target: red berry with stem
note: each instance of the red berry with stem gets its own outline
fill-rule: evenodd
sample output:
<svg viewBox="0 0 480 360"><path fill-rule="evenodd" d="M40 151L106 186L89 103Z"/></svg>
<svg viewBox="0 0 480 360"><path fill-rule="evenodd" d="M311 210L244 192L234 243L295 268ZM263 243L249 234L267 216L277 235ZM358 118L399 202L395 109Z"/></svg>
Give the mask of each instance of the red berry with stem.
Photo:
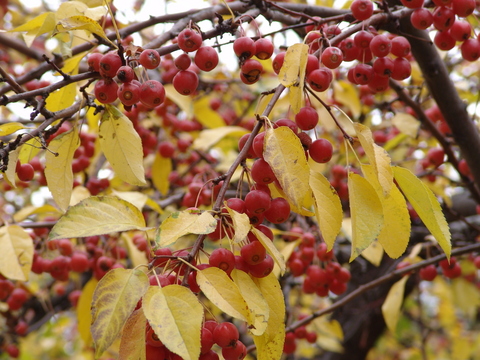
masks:
<svg viewBox="0 0 480 360"><path fill-rule="evenodd" d="M261 263L265 259L266 255L266 250L260 241L253 241L245 245L241 249L241 256L244 261L249 265L255 265Z"/></svg>
<svg viewBox="0 0 480 360"><path fill-rule="evenodd" d="M322 53L321 57L321 61L323 65L330 69L336 69L342 63L343 59L343 53L338 47L334 47L330 46L332 47L327 47ZM366 1L370 2L369 0L365 0ZM364 1L364 0L360 0L360 1Z"/></svg>
<svg viewBox="0 0 480 360"><path fill-rule="evenodd" d="M251 275L258 278L262 278L268 276L273 270L274 266L274 262L273 258L269 255L267 254L264 260L258 264L256 265L251 265L249 266L249 270Z"/></svg>
<svg viewBox="0 0 480 360"><path fill-rule="evenodd" d="M436 29L440 31L444 31L450 28L453 24L455 20L455 15L453 11L453 10L448 7L444 6L440 6L435 9L433 13L433 24Z"/></svg>
<svg viewBox="0 0 480 360"><path fill-rule="evenodd" d="M253 190L248 193L245 198L245 205L247 210L254 214L260 214L264 212L270 208L271 204L271 200L270 195L263 191L259 190Z"/></svg>
<svg viewBox="0 0 480 360"><path fill-rule="evenodd" d="M407 59L398 57L400 58L396 58L393 62L394 65L393 70L391 76L394 80L404 80L408 78L411 74L411 70L412 71L410 62Z"/></svg>
<svg viewBox="0 0 480 360"><path fill-rule="evenodd" d="M369 19L373 14L373 3L369 0L354 0L350 6L350 11L351 9L352 14L357 20L361 21Z"/></svg>
<svg viewBox="0 0 480 360"><path fill-rule="evenodd" d="M215 343L212 331L205 327L202 327L201 332L201 354L204 354L208 352L212 347Z"/></svg>
<svg viewBox="0 0 480 360"><path fill-rule="evenodd" d="M245 134L240 138L238 143L239 151L241 151L246 143L250 136L250 134ZM253 158L257 157L257 155L253 148L253 141L248 150L246 156L248 158Z"/></svg>
<svg viewBox="0 0 480 360"><path fill-rule="evenodd" d="M209 263L210 265L221 269L225 271L229 275L235 267L235 257L233 253L229 250L224 248L218 248L211 252L209 259Z"/></svg>
<svg viewBox="0 0 480 360"><path fill-rule="evenodd" d="M460 47L462 57L466 60L471 62L475 61L480 58L480 41L477 39L468 39L464 41Z"/></svg>
<svg viewBox="0 0 480 360"><path fill-rule="evenodd" d="M213 47L207 46L201 46L197 51L194 58L195 63L200 70L208 72L214 69L218 65L219 61L218 53Z"/></svg>
<svg viewBox="0 0 480 360"><path fill-rule="evenodd" d="M116 82L110 79L101 79L96 82L94 89L94 94L97 100L101 103L106 104L113 103L118 97L117 93L119 88Z"/></svg>
<svg viewBox="0 0 480 360"><path fill-rule="evenodd" d="M123 83L128 83L132 81L135 77L135 74L133 69L129 66L121 66L118 70L116 74L117 78Z"/></svg>
<svg viewBox="0 0 480 360"><path fill-rule="evenodd" d="M317 125L319 120L319 117L317 112L316 109L310 106L305 106L304 108L303 106L295 116L295 121L297 125L300 129L305 131L314 129Z"/></svg>
<svg viewBox="0 0 480 360"><path fill-rule="evenodd" d="M475 11L476 4L475 0L452 0L452 9L455 14L459 17L466 17L473 13L474 9Z"/></svg>
<svg viewBox="0 0 480 360"><path fill-rule="evenodd" d="M434 39L434 43L440 50L447 51L453 49L454 46L455 48L456 41L450 34L450 33L449 29L445 31L438 31L435 35Z"/></svg>
<svg viewBox="0 0 480 360"><path fill-rule="evenodd" d="M117 95L122 104L126 106L131 106L135 104L140 101L140 87L136 84L132 82L127 82L129 83L125 83L121 84L119 88L118 87Z"/></svg>
<svg viewBox="0 0 480 360"><path fill-rule="evenodd" d="M175 67L179 70L187 70L191 65L191 60L190 56L186 53L184 53L175 58L174 63Z"/></svg>
<svg viewBox="0 0 480 360"><path fill-rule="evenodd" d="M282 53L277 54L274 59L272 63L272 66L275 73L277 74L279 73L284 61L285 55L286 53L284 52L280 52Z"/></svg>
<svg viewBox="0 0 480 360"><path fill-rule="evenodd" d="M373 79L374 73L372 66L367 64L361 63L356 65L355 65L353 69L353 77L355 81L356 84L362 85L366 85Z"/></svg>
<svg viewBox="0 0 480 360"><path fill-rule="evenodd" d="M240 360L244 359L247 353L247 351L246 347L241 341L237 341L235 346L234 347L230 347L222 348L222 355L225 360Z"/></svg>
<svg viewBox="0 0 480 360"><path fill-rule="evenodd" d="M314 70L307 75L307 82L311 88L315 91L320 92L326 91L329 87L332 81L333 76L331 70L323 66L322 68Z"/></svg>
<svg viewBox="0 0 480 360"><path fill-rule="evenodd" d="M433 15L428 9L424 8L417 8L417 9L413 11L410 17L411 24L417 29L421 30L425 30L433 24Z"/></svg>
<svg viewBox="0 0 480 360"><path fill-rule="evenodd" d="M150 109L160 105L164 102L166 94L165 95L165 90L163 86L159 81L153 80L149 80L145 82L140 86L140 102L148 108Z"/></svg>
<svg viewBox="0 0 480 360"><path fill-rule="evenodd" d="M371 33L365 30L360 30L362 31L357 32L354 37L354 41L355 45L361 49L365 49L369 48L370 43L374 37L375 36Z"/></svg>
<svg viewBox="0 0 480 360"><path fill-rule="evenodd" d="M390 52L392 46L391 41L389 37L383 34L379 34L379 35L374 36L372 40L370 42L369 47L373 55L377 57L383 57L387 56Z"/></svg>
<svg viewBox="0 0 480 360"><path fill-rule="evenodd" d="M99 72L100 68L100 61L103 56L103 54L96 52L98 53L92 53L88 56L87 61L89 68L89 70L95 71Z"/></svg>
<svg viewBox="0 0 480 360"><path fill-rule="evenodd" d="M435 265L431 264L427 266L420 269L419 271L419 275L422 280L428 281L432 281L437 275L437 269Z"/></svg>
<svg viewBox="0 0 480 360"><path fill-rule="evenodd" d="M342 52L344 57L343 60L346 61L350 61L355 60L358 56L360 52L360 48L357 46L352 38L348 38L343 40L342 40L339 45L338 45Z"/></svg>
<svg viewBox="0 0 480 360"><path fill-rule="evenodd" d="M100 66L99 70L100 74L104 77L111 78L115 77L119 68L123 65L120 56L115 52L110 52L106 54L101 57L99 65Z"/></svg>
<svg viewBox="0 0 480 360"><path fill-rule="evenodd" d="M24 164L22 164L18 167L16 172L19 179L19 180L27 182L32 180L34 177L34 173L35 173L34 169L32 165L28 163Z"/></svg>
<svg viewBox="0 0 480 360"><path fill-rule="evenodd" d="M245 61L241 67L240 72L241 70L241 76L243 76L243 78L241 77L242 81L247 84L252 84L258 81L260 76L263 71L263 67L261 63L257 60L253 59L249 59Z"/></svg>
<svg viewBox="0 0 480 360"><path fill-rule="evenodd" d="M180 32L177 38L177 43L180 49L186 52L192 52L198 50L202 44L202 36L197 32L190 28L186 28Z"/></svg>
<svg viewBox="0 0 480 360"><path fill-rule="evenodd" d="M252 166L251 171L251 175L253 179L256 183L267 184L273 183L277 179L272 169L268 163L264 159L260 158L256 159Z"/></svg>
<svg viewBox="0 0 480 360"><path fill-rule="evenodd" d="M245 213L246 209L244 200L243 200L239 198L231 198L226 201L226 205L231 209L236 211L239 213Z"/></svg>
<svg viewBox="0 0 480 360"><path fill-rule="evenodd" d="M160 56L158 52L152 49L146 49L141 52L138 62L145 68L148 69L155 69L159 66L161 61Z"/></svg>
<svg viewBox="0 0 480 360"><path fill-rule="evenodd" d="M315 162L320 163L324 163L329 162L331 158L333 153L333 147L330 141L326 139L321 138L312 142L311 147L310 145L309 152L310 156Z"/></svg>
<svg viewBox="0 0 480 360"><path fill-rule="evenodd" d="M411 50L411 47L409 42L406 37L400 36L395 36L391 41L391 53L396 56L399 57L405 57L409 55Z"/></svg>
<svg viewBox="0 0 480 360"><path fill-rule="evenodd" d="M238 330L235 325L229 322L225 322L217 325L213 332L213 336L217 345L218 345L222 348L230 347L234 347L239 339L239 334Z"/></svg>
<svg viewBox="0 0 480 360"><path fill-rule="evenodd" d="M392 60L388 57L380 57L376 59L375 60L372 66L373 70L378 76L385 77L389 77L393 71L394 65L393 60Z"/></svg>
<svg viewBox="0 0 480 360"><path fill-rule="evenodd" d="M237 57L241 59L241 61L244 61L251 58L255 53L255 43L251 38L244 36L239 38L238 38L234 41L233 45L233 49Z"/></svg>
<svg viewBox="0 0 480 360"><path fill-rule="evenodd" d="M260 59L263 60L269 59L272 55L274 50L274 47L272 41L268 39L264 38L260 38L255 41L255 56Z"/></svg>
<svg viewBox="0 0 480 360"><path fill-rule="evenodd" d="M265 212L265 216L268 221L274 224L278 224L282 223L286 221L290 215L290 206L287 200L281 197L272 199L270 208Z"/></svg>
<svg viewBox="0 0 480 360"><path fill-rule="evenodd" d="M470 38L471 37L472 29L471 24L466 21L456 20L453 24L451 28L449 30L451 36L457 41L464 41Z"/></svg>
<svg viewBox="0 0 480 360"><path fill-rule="evenodd" d="M182 70L177 73L174 77L172 82L175 89L179 94L187 96L192 94L196 91L199 82L198 75L194 72L190 70Z"/></svg>

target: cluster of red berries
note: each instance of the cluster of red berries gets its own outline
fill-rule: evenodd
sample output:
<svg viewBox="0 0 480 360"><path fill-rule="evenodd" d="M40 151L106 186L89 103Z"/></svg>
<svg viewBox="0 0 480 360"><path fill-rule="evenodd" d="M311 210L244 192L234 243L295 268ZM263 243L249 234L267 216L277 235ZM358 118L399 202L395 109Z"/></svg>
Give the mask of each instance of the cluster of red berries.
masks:
<svg viewBox="0 0 480 360"><path fill-rule="evenodd" d="M317 333L313 331L308 331L305 325L297 327L293 332L288 332L285 337L283 352L286 354L293 354L296 350L298 341L303 339L307 341L308 343L312 344L316 343L317 337ZM302 320L306 315L300 315L298 320Z"/></svg>
<svg viewBox="0 0 480 360"><path fill-rule="evenodd" d="M287 264L292 275L296 277L305 275L303 283L302 291L307 294L315 294L322 297L328 296L330 291L336 295L340 295L346 291L346 286L351 276L349 270L343 267L335 261L333 251L327 251L327 247L325 243L318 243L314 235L309 232L304 232L300 227L293 227L284 238L287 241L292 241L301 240L299 245L292 254L288 260Z"/></svg>
<svg viewBox="0 0 480 360"><path fill-rule="evenodd" d="M207 320L203 325L201 331L201 347L199 360L219 360L219 356L212 348L216 343L222 350L222 355L225 360L241 360L245 357L247 352L244 344L239 339L239 332L237 328L233 323L229 322L218 323L213 320ZM146 329L146 359L151 360L164 359L181 360L181 358L166 348L155 333L152 327L147 322Z"/></svg>

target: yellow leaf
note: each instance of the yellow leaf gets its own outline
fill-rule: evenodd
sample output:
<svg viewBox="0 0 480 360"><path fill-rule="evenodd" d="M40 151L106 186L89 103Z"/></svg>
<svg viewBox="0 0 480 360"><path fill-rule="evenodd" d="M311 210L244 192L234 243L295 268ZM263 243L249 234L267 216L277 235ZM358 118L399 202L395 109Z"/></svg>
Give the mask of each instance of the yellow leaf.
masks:
<svg viewBox="0 0 480 360"><path fill-rule="evenodd" d="M393 168L395 179L403 193L411 204L425 225L429 230L442 248L449 259L451 252L450 232L448 224L445 219L440 204L430 189L408 169L397 166Z"/></svg>
<svg viewBox="0 0 480 360"><path fill-rule="evenodd" d="M305 152L297 135L288 127L282 126L274 130L270 128L266 131L264 150L264 158L271 167L283 190L289 203L293 204L297 209L303 209L306 205L311 203L312 197L309 182L310 172Z"/></svg>
<svg viewBox="0 0 480 360"><path fill-rule="evenodd" d="M193 102L191 98L180 94L176 91L172 84L166 84L164 87L166 92L166 96L182 110L186 114L186 118L189 119L193 117L194 113Z"/></svg>
<svg viewBox="0 0 480 360"><path fill-rule="evenodd" d="M361 103L359 97L358 92L355 86L351 83L344 81L341 80L333 82L333 95L335 99L341 104L349 108L354 118L358 118L361 113Z"/></svg>
<svg viewBox="0 0 480 360"><path fill-rule="evenodd" d="M462 277L460 277L452 280L452 292L454 304L456 305L456 308L461 310L471 321L475 321L475 317L477 313L477 310L480 305L480 293L478 289L475 284L469 281Z"/></svg>
<svg viewBox="0 0 480 360"><path fill-rule="evenodd" d="M273 273L263 278L253 278L253 280L267 302L270 312L267 328L263 334L259 336L253 336L254 342L256 346L257 356L257 360L279 360L282 356L285 337L285 304L282 290L278 281Z"/></svg>
<svg viewBox="0 0 480 360"><path fill-rule="evenodd" d="M7 136L12 134L19 130L26 129L28 128L24 126L24 125L18 122L10 122L0 125L0 137Z"/></svg>
<svg viewBox="0 0 480 360"><path fill-rule="evenodd" d="M55 207L51 205L47 204L39 207L31 206L26 206L13 215L13 219L14 217L15 222L20 222L24 220L28 217L35 214L44 214L51 213L55 215L58 215L62 213Z"/></svg>
<svg viewBox="0 0 480 360"><path fill-rule="evenodd" d="M115 232L119 232L136 229L141 230L145 229L145 220L141 212L133 205L124 200L111 196L93 196L84 200L78 204L68 209L64 216L61 217L51 231L49 235L49 240L65 238L82 237L105 234Z"/></svg>
<svg viewBox="0 0 480 360"><path fill-rule="evenodd" d="M107 104L103 106L107 109L103 113L99 130L99 137L101 148L116 174L124 181L130 184L139 186L146 185L144 173L143 160L143 150L140 137L135 130L131 121L121 112L116 107Z"/></svg>
<svg viewBox="0 0 480 360"><path fill-rule="evenodd" d="M350 208L352 223L352 249L350 262L354 260L365 249L374 241L382 229L384 221L382 205L374 189L366 179L354 173L349 173L348 178L348 184L350 203Z"/></svg>
<svg viewBox="0 0 480 360"><path fill-rule="evenodd" d="M337 236L341 229L343 214L341 202L335 190L331 185L327 178L320 173L310 171L310 186L314 194L316 215L320 230L327 246L328 251L332 249Z"/></svg>
<svg viewBox="0 0 480 360"><path fill-rule="evenodd" d="M286 52L283 65L279 72L278 77L280 83L286 87L290 87L300 83L300 77L301 65L303 62L305 67L306 63L306 60L308 56L308 45L300 43L298 43L289 47Z"/></svg>
<svg viewBox="0 0 480 360"><path fill-rule="evenodd" d="M195 140L192 145L194 149L203 151L207 151L213 146L226 137L235 137L239 138L248 132L244 128L236 126L224 126L212 129L202 130L199 135Z"/></svg>
<svg viewBox="0 0 480 360"><path fill-rule="evenodd" d="M160 155L157 150L154 161L152 165L151 174L153 183L156 189L163 195L167 195L169 188L170 184L168 178L172 170L172 160L169 158L165 158Z"/></svg>
<svg viewBox="0 0 480 360"><path fill-rule="evenodd" d="M90 197L90 193L88 189L85 187L80 185L73 188L69 205L72 206L76 205L80 202Z"/></svg>
<svg viewBox="0 0 480 360"><path fill-rule="evenodd" d="M226 208L233 222L234 231L235 229L233 240L234 243L238 243L244 240L247 236L252 226L251 226L249 217L243 213L239 213L231 209L225 204L225 208Z"/></svg>
<svg viewBox="0 0 480 360"><path fill-rule="evenodd" d="M262 244L273 259L280 269L281 276L283 275L286 269L285 260L283 256L277 249L271 240L262 232L256 228L252 226L251 230L257 238Z"/></svg>
<svg viewBox="0 0 480 360"><path fill-rule="evenodd" d="M75 126L73 129L54 138L50 143L48 147L49 151L46 152L45 175L49 189L52 194L53 198L59 207L64 211L67 209L70 203L73 185L73 177L72 164L74 153L80 144L80 140L77 130Z"/></svg>
<svg viewBox="0 0 480 360"><path fill-rule="evenodd" d="M248 330L254 335L259 336L263 334L267 328L270 310L266 301L262 294L255 283L249 275L243 271L234 269L231 274L231 278L238 287L247 305L249 313L248 323L249 325Z"/></svg>
<svg viewBox="0 0 480 360"><path fill-rule="evenodd" d="M316 343L323 349L332 352L343 353L344 351L342 344L344 337L343 331L340 323L336 320L332 320L328 319L328 316L323 316L316 319L312 322L318 335Z"/></svg>
<svg viewBox="0 0 480 360"><path fill-rule="evenodd" d="M8 154L8 163L9 165L4 173L4 178L7 182L8 184L14 188L16 188L16 166L21 150L24 146L20 146L22 147L16 149Z"/></svg>
<svg viewBox="0 0 480 360"><path fill-rule="evenodd" d="M109 271L99 282L94 292L92 301L91 310L92 317L91 332L95 345L95 355L97 359L113 342L116 338L138 303L149 287L149 283L148 276L140 270L135 270L119 268Z"/></svg>
<svg viewBox="0 0 480 360"><path fill-rule="evenodd" d="M126 322L122 332L119 354L118 360L122 360L145 359L146 353L145 336L146 319L142 308L133 312Z"/></svg>
<svg viewBox="0 0 480 360"><path fill-rule="evenodd" d="M172 213L168 218L164 220L158 229L156 236L156 242L161 247L165 247L175 242L179 238L187 234L208 234L214 231L216 227L217 221L210 213L206 212L198 213L198 211L190 210L184 210L184 211Z"/></svg>
<svg viewBox="0 0 480 360"><path fill-rule="evenodd" d="M178 285L170 285L163 288L159 286L151 286L143 298L142 305L145 315L150 325L164 345L171 351L185 360L197 360L200 354L200 337L204 311L203 307L194 294L188 288Z"/></svg>
<svg viewBox="0 0 480 360"><path fill-rule="evenodd" d="M72 83L56 91L50 94L46 100L46 108L50 111L55 112L67 108L72 105L75 100L76 92L76 83Z"/></svg>
<svg viewBox="0 0 480 360"><path fill-rule="evenodd" d="M410 217L405 199L399 189L394 185L391 189L389 194L384 198L383 191L374 172L373 166L367 165L363 165L362 170L366 178L375 189L382 204L384 221L384 225L378 237L378 241L382 246L385 251L390 257L395 259L401 256L405 251L410 240L411 226L411 222Z"/></svg>
<svg viewBox="0 0 480 360"><path fill-rule="evenodd" d="M100 24L94 20L86 16L80 15L75 16L71 16L63 19L58 22L56 26L55 32L60 33L75 30L84 30L94 34L102 38L112 45L116 48L115 44L114 44L109 40Z"/></svg>
<svg viewBox="0 0 480 360"><path fill-rule="evenodd" d="M371 131L368 127L359 123L355 123L353 124L359 140L371 165L373 166L374 172L376 174L379 183L383 190L383 195L387 197L393 185L393 172L390 163L390 158L384 149L374 143Z"/></svg>
<svg viewBox="0 0 480 360"><path fill-rule="evenodd" d="M79 1L67 1L69 2L61 3L56 12L56 15L58 19L63 19L71 16L78 15L84 15L85 10L89 9L88 8L86 4Z"/></svg>
<svg viewBox="0 0 480 360"><path fill-rule="evenodd" d="M90 346L92 342L92 336L90 332L90 328L92 316L90 311L94 292L98 282L95 277L92 277L86 284L83 288L77 305L76 312L77 319L78 323L78 329L80 336L84 342L85 346Z"/></svg>
<svg viewBox="0 0 480 360"><path fill-rule="evenodd" d="M193 109L194 115L198 122L200 122L204 127L212 129L213 128L223 127L226 125L225 122L218 112L212 109L209 104L209 97L204 96L194 101L193 105Z"/></svg>
<svg viewBox="0 0 480 360"><path fill-rule="evenodd" d="M29 48L35 39L37 37L45 33L54 31L56 19L55 13L51 12L45 12L24 24L13 29L8 32L26 32L28 33L23 35L26 43Z"/></svg>
<svg viewBox="0 0 480 360"><path fill-rule="evenodd" d="M375 266L379 266L383 257L384 252L383 248L379 243L378 241L374 241L362 252L362 256Z"/></svg>
<svg viewBox="0 0 480 360"><path fill-rule="evenodd" d="M250 315L249 312L248 307L238 287L223 270L215 267L211 267L197 272L197 282L204 295L217 307L228 315L247 322Z"/></svg>
<svg viewBox="0 0 480 360"><path fill-rule="evenodd" d="M401 308L403 303L405 286L408 276L404 276L404 277L393 285L389 291L385 300L382 306L382 313L388 328L391 332L395 333L398 320L400 316Z"/></svg>
<svg viewBox="0 0 480 360"><path fill-rule="evenodd" d="M142 211L142 210L146 204L148 197L146 194L136 191L120 191L112 190L112 195L116 196L134 205L138 210Z"/></svg>
<svg viewBox="0 0 480 360"><path fill-rule="evenodd" d="M36 138L32 138L22 145L18 159L20 160L22 164L28 162L32 159L40 152L41 146L40 141Z"/></svg>
<svg viewBox="0 0 480 360"><path fill-rule="evenodd" d="M29 275L33 259L33 253L34 251L32 238L30 236L23 228L17 225L8 225L6 226L0 227L0 252L1 256L0 267L0 273L5 277L12 280L17 280L24 281L28 280Z"/></svg>
<svg viewBox="0 0 480 360"><path fill-rule="evenodd" d="M395 127L399 129L401 133L403 133L413 138L416 138L421 124L416 118L409 114L405 113L396 113L392 119L392 123Z"/></svg>

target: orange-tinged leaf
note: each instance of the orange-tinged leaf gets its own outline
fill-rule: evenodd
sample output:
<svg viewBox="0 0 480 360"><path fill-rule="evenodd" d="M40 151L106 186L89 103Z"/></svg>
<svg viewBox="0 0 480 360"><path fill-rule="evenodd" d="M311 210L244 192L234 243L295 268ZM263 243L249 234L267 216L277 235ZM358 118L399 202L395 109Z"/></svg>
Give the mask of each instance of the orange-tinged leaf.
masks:
<svg viewBox="0 0 480 360"><path fill-rule="evenodd" d="M393 173L388 153L381 147L374 143L370 128L360 123L355 123L353 124L359 140L369 161L372 166L377 177L380 185L383 190L383 195L387 196L393 186Z"/></svg>
<svg viewBox="0 0 480 360"><path fill-rule="evenodd" d="M73 185L73 178L72 163L75 151L81 143L76 126L71 130L61 134L53 139L48 146L49 151L46 152L45 159L45 175L48 187L57 205L65 212L70 203Z"/></svg>
<svg viewBox="0 0 480 360"><path fill-rule="evenodd" d="M28 279L33 259L33 253L34 251L32 238L30 236L23 228L17 225L9 225L0 227L0 252L1 256L0 267L0 273L5 277L12 280L26 281Z"/></svg>
<svg viewBox="0 0 480 360"><path fill-rule="evenodd" d="M65 238L82 237L105 234L115 232L120 232L130 230L145 230L145 220L138 208L126 201L114 196L92 196L69 208L63 217L61 217L51 231L49 235L49 240Z"/></svg>
<svg viewBox="0 0 480 360"><path fill-rule="evenodd" d="M168 349L185 360L197 360L200 354L200 337L204 311L203 307L194 294L188 288L178 285L170 285L163 288L159 286L151 286L148 290L143 298L142 305L145 315L149 323L159 338Z"/></svg>
<svg viewBox="0 0 480 360"><path fill-rule="evenodd" d="M107 104L103 106L107 109L103 113L99 130L99 139L101 148L116 174L124 181L130 184L140 186L146 185L143 163L143 149L140 137L134 128L132 123L125 115L112 105Z"/></svg>
<svg viewBox="0 0 480 360"><path fill-rule="evenodd" d="M248 321L249 326L248 327L250 333L259 336L263 334L267 328L270 310L265 299L255 283L249 275L243 271L234 269L231 274L231 278L238 287L248 307L249 314Z"/></svg>
<svg viewBox="0 0 480 360"><path fill-rule="evenodd" d="M0 125L0 137L7 136L12 134L18 131L24 129L28 129L22 123L16 122L10 122Z"/></svg>
<svg viewBox="0 0 480 360"><path fill-rule="evenodd" d="M150 286L148 276L140 270L135 270L119 268L109 271L99 282L95 290L93 295L91 311L92 317L91 333L95 344L95 355L97 359L114 341L135 308L138 302L142 297Z"/></svg>
<svg viewBox="0 0 480 360"><path fill-rule="evenodd" d="M206 212L198 213L198 211L193 210L186 210L172 213L168 218L164 220L158 229L156 235L156 242L161 247L165 247L175 242L179 238L187 234L208 234L214 231L216 227L217 221L210 213Z"/></svg>
<svg viewBox="0 0 480 360"><path fill-rule="evenodd" d="M257 360L277 360L281 358L283 352L283 348L285 337L285 304L282 290L278 281L273 273L263 278L253 278L253 280L267 302L270 312L267 328L263 334L259 336L253 336L254 342L256 346L257 356Z"/></svg>
<svg viewBox="0 0 480 360"><path fill-rule="evenodd" d="M95 289L99 281L93 276L85 285L82 290L76 309L76 313L78 324L78 329L80 336L84 342L85 346L90 346L93 340L91 335L90 328L92 322L91 307L93 296Z"/></svg>
<svg viewBox="0 0 480 360"><path fill-rule="evenodd" d="M236 126L224 126L211 129L202 130L197 138L193 141L193 148L198 150L205 151L209 150L213 146L226 137L235 137L239 138L248 132L244 128Z"/></svg>
<svg viewBox="0 0 480 360"><path fill-rule="evenodd" d="M211 267L197 272L197 282L204 295L216 306L222 311L233 317L244 321L248 321L249 315L248 307L238 287L223 270L215 267Z"/></svg>
<svg viewBox="0 0 480 360"><path fill-rule="evenodd" d="M395 179L403 193L411 204L425 225L429 230L442 248L449 259L451 252L451 236L448 224L443 214L440 204L431 190L408 169L397 166L393 168Z"/></svg>
<svg viewBox="0 0 480 360"><path fill-rule="evenodd" d="M138 309L133 312L128 319L123 329L122 333L118 360L134 360L145 359L146 354L145 337L146 318L142 309Z"/></svg>
<svg viewBox="0 0 480 360"><path fill-rule="evenodd" d="M388 256L395 259L401 256L405 251L410 240L411 226L411 222L410 217L405 199L399 189L394 185L387 196L383 197L383 191L374 172L373 166L368 165L363 165L362 170L366 178L375 189L382 204L384 220L384 225L378 237L378 241L382 246Z"/></svg>
<svg viewBox="0 0 480 360"><path fill-rule="evenodd" d="M331 185L327 178L320 173L310 171L310 186L314 194L316 215L320 230L327 246L328 250L332 249L337 236L341 229L343 214L341 202L335 190Z"/></svg>
<svg viewBox="0 0 480 360"><path fill-rule="evenodd" d="M400 316L401 308L403 303L405 286L408 276L404 276L391 287L384 302L382 306L382 313L387 326L390 331L394 333L396 332L396 327Z"/></svg>
<svg viewBox="0 0 480 360"><path fill-rule="evenodd" d="M303 147L297 135L288 127L284 126L275 129L269 128L266 132L264 150L264 157L266 161L271 167L283 190L289 203L293 204L296 208L301 209L311 205L312 201L312 196L309 183L310 171Z"/></svg>
<svg viewBox="0 0 480 360"><path fill-rule="evenodd" d="M209 104L210 100L208 97L204 96L194 101L193 106L193 111L194 115L198 122L200 122L204 127L212 129L213 128L223 127L226 125L225 122L218 112L212 109Z"/></svg>
<svg viewBox="0 0 480 360"><path fill-rule="evenodd" d="M286 269L285 260L282 254L278 250L275 246L273 242L262 232L256 228L252 226L251 230L257 238L263 245L278 266L280 270L281 275L283 275Z"/></svg>
<svg viewBox="0 0 480 360"><path fill-rule="evenodd" d="M76 15L65 18L59 21L56 26L55 32L60 33L75 30L84 30L96 35L102 38L115 47L116 47L108 38L100 24L96 21L86 16L80 15Z"/></svg>
<svg viewBox="0 0 480 360"><path fill-rule="evenodd" d="M232 220L234 229L235 230L233 240L234 243L238 243L242 241L246 238L252 227L250 223L250 219L247 215L243 213L239 213L235 210L231 209L225 204L225 208L226 208Z"/></svg>
<svg viewBox="0 0 480 360"><path fill-rule="evenodd" d="M352 249L350 262L354 260L365 249L374 241L382 229L384 222L382 205L375 190L367 180L359 175L353 173L349 173L348 178L348 184L350 203L350 208L352 223Z"/></svg>
<svg viewBox="0 0 480 360"><path fill-rule="evenodd" d="M154 161L152 165L151 174L153 183L156 189L163 195L167 195L170 185L168 178L172 170L172 159L162 157L157 150Z"/></svg>

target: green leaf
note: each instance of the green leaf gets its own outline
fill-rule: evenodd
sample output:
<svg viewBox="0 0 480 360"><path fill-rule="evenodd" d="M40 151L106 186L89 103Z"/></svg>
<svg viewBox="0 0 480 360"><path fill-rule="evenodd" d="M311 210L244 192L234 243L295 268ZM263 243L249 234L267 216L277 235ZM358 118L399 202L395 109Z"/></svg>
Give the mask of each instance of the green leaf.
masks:
<svg viewBox="0 0 480 360"><path fill-rule="evenodd" d="M146 185L143 163L143 149L141 139L135 130L131 121L120 111L112 105L107 104L103 106L107 109L103 113L99 130L99 135L100 145L107 159L118 177L129 184L140 186Z"/></svg>
<svg viewBox="0 0 480 360"><path fill-rule="evenodd" d="M138 302L142 297L150 286L148 276L140 270L135 270L118 268L110 271L100 280L94 292L91 309L92 317L91 333L95 344L95 354L96 358L100 357L105 350L110 346L117 337L126 322L134 310Z"/></svg>
<svg viewBox="0 0 480 360"><path fill-rule="evenodd" d="M448 224L446 221L439 203L432 191L408 169L396 166L393 169L395 179L403 193L411 204L421 219L440 245L448 258L450 258L451 250L451 236Z"/></svg>
<svg viewBox="0 0 480 360"><path fill-rule="evenodd" d="M116 197L110 196L94 196L86 199L74 206L69 208L63 217L61 217L52 229L49 235L49 240L65 238L82 237L105 234L115 232L119 232L136 229L139 230L145 230L145 220L142 214L137 207L126 201Z"/></svg>

